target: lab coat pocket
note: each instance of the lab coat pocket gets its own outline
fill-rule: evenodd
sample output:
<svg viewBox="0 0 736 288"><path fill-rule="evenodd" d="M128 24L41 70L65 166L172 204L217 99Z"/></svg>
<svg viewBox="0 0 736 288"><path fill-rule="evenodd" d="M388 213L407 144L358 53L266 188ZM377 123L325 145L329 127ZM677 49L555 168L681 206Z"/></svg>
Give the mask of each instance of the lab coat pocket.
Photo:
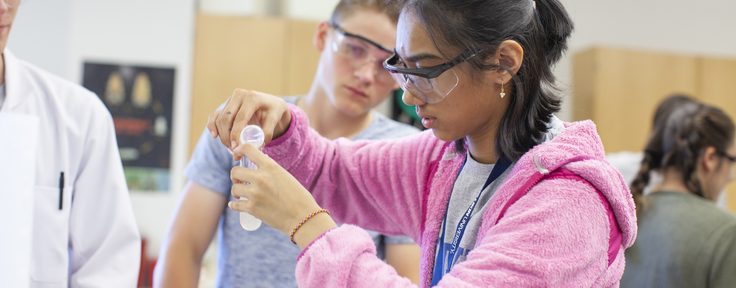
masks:
<svg viewBox="0 0 736 288"><path fill-rule="evenodd" d="M31 262L30 275L33 282L38 282L58 284L63 287L67 281L69 258L69 218L71 205L72 187L65 187L62 194L58 187L48 187L36 186L35 190L34 207L32 255ZM60 210L60 200L62 201Z"/></svg>

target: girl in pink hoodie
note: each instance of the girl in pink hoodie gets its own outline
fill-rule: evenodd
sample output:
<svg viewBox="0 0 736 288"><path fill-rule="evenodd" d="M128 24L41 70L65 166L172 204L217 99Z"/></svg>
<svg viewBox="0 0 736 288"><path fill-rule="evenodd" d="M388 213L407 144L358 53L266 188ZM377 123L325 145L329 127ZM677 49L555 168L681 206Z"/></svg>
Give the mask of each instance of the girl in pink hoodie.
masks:
<svg viewBox="0 0 736 288"><path fill-rule="evenodd" d="M353 225L336 226L334 220L389 234L410 235L422 248L421 287L617 287L624 268L623 250L631 245L636 235L636 219L632 198L619 172L604 160L604 151L593 122L563 123L551 114L559 109L560 101L552 90L554 82L551 67L565 51L572 24L558 0L519 1L515 0L455 1L408 0L399 19L395 54L383 64L405 90L404 103L414 106L428 131L399 140L353 142L343 139L329 141L310 129L305 113L275 97L258 92L237 90L223 110L213 113L207 127L234 151L236 159L246 156L259 166L258 170L235 167L230 176L236 184L232 189L233 196L248 198L228 204L234 210L248 212L292 237L292 241L303 249L297 263L297 277L300 287L408 287L413 285L376 257L370 236ZM262 153L249 145L238 146L233 140L247 123L262 125L269 141ZM324 208L331 210L331 215L317 212Z"/></svg>

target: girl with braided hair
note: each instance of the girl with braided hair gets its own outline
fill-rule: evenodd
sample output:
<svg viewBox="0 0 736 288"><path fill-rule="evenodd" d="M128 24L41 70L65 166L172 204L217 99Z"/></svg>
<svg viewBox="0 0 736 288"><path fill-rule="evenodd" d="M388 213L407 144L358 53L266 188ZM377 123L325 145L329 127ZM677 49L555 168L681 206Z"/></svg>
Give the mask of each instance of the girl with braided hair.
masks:
<svg viewBox="0 0 736 288"><path fill-rule="evenodd" d="M649 136L649 140L643 152L639 152L635 153L627 151L607 154L605 159L619 170L629 186L637 186L645 194L651 191L653 187L658 186L662 180L661 174L659 170L662 157L662 140L664 128L666 126L668 118L674 110L687 103L697 103L692 97L684 94L673 94L664 99L657 107L655 111L652 123L652 130ZM641 169L642 165L652 165L645 169ZM638 175L640 170L647 174ZM643 195L635 196L634 197L644 196Z"/></svg>
<svg viewBox="0 0 736 288"><path fill-rule="evenodd" d="M645 155L640 171L630 188L637 207L639 229L636 241L626 252L626 269L621 282L621 287L732 287L736 281L736 250L736 217L716 207L714 203L727 183L733 180L736 147L734 143L734 125L730 117L718 108L690 101L677 108L668 116L660 134L654 133L647 146ZM643 190L648 183L649 172L654 169L659 169L663 176L663 181L658 190L643 197Z"/></svg>

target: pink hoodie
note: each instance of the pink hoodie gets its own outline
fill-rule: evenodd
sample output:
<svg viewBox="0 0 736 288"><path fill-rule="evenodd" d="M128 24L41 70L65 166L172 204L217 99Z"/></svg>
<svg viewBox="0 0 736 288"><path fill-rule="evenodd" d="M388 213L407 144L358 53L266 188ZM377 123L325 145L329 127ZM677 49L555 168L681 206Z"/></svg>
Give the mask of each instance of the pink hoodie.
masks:
<svg viewBox="0 0 736 288"><path fill-rule="evenodd" d="M466 261L457 264L439 283L440 287L617 287L624 270L624 250L633 244L637 230L634 204L624 180L617 170L605 161L602 145L591 120L565 124L565 129L552 140L536 146L518 160L507 179L494 194L484 215L476 246L468 255ZM430 131L395 140L369 141L327 140L308 127L308 120L303 111L291 105L292 123L286 134L268 144L264 151L292 174L310 191L321 206L330 210L337 222L353 224L386 234L401 234L411 236L422 248L420 274L422 287L428 287L431 282L437 240L454 182L466 156L456 152L452 143L439 140ZM296 276L300 287L412 287L411 281L397 275L394 269L375 256L375 247L367 233L352 225L344 225L327 232L312 242L298 258ZM541 181L499 216L504 205L533 175L581 154L598 158L569 163L562 167L575 173L589 182L557 177ZM612 228L602 198L608 201L621 231L621 246L609 266L609 243Z"/></svg>

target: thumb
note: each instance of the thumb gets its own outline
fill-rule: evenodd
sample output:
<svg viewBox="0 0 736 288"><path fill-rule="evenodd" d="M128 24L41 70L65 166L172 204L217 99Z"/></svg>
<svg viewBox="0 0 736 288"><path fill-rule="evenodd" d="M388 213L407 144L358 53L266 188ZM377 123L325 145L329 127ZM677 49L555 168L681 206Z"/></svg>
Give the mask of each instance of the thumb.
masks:
<svg viewBox="0 0 736 288"><path fill-rule="evenodd" d="M273 160L257 148L252 145L248 144L244 144L239 146L233 151L234 159L238 160L242 157L246 157L252 162L259 167L268 163L273 162Z"/></svg>

